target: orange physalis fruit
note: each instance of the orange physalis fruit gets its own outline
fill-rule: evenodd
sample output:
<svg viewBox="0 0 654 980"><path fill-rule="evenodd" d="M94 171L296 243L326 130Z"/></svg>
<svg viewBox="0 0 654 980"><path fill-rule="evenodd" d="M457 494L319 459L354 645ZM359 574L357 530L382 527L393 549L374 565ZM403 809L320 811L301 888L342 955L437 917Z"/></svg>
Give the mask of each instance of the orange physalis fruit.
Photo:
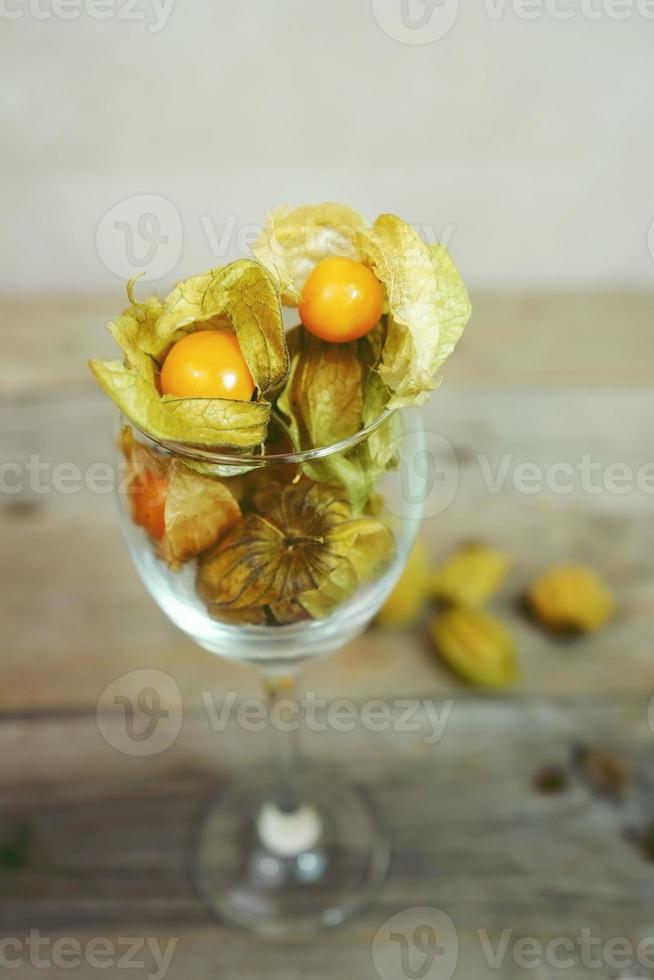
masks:
<svg viewBox="0 0 654 980"><path fill-rule="evenodd" d="M300 318L306 329L323 340L334 343L348 342L362 337L375 327L382 315L384 306L384 291L381 284L369 267L352 259L335 257L322 260L310 274L303 288L299 305Z"/></svg>
<svg viewBox="0 0 654 980"><path fill-rule="evenodd" d="M201 330L187 335L173 345L166 358L161 372L160 385L162 394L174 395L181 398L219 398L246 401L250 400L256 387L234 331L226 330Z"/></svg>

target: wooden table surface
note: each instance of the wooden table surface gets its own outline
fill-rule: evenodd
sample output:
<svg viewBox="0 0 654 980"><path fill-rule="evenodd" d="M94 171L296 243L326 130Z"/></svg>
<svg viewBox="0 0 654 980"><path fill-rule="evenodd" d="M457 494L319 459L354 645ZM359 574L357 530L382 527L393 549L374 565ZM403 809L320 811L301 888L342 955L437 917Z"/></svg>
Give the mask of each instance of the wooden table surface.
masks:
<svg viewBox="0 0 654 980"><path fill-rule="evenodd" d="M357 922L308 946L272 947L213 924L189 886L186 869L188 837L195 813L233 766L262 757L266 739L231 723L221 732L213 731L203 700L257 695L260 681L252 671L202 652L169 624L147 596L125 553L111 494L40 492L25 465L33 456L50 467L74 463L84 475L93 463L111 460L112 412L87 375L86 358L112 354L103 329L116 300L0 300L2 332L0 461L6 486L22 480L23 493L0 492L2 652L0 664L0 770L3 788L0 845L1 935L17 939L37 928L44 937L178 939L167 977L376 978L372 940L386 919L401 910L433 905L450 915L459 938L458 977L615 977L621 971L606 954L596 969L575 955L574 966L525 969L515 943L522 937L576 937L586 928L605 942L654 937L654 839L642 844L654 824L654 774L648 706L654 687L654 491L653 462L654 300L650 295L571 295L478 296L474 320L426 414L427 428L452 445L457 461L457 491L449 508L425 520L423 536L435 559L465 539L486 539L513 553L516 565L493 609L509 622L519 645L523 679L511 696L483 697L464 687L437 662L421 628L401 633L370 631L349 648L307 669L303 687L327 699L414 699L426 727L432 710L450 712L442 739L432 745L417 732L332 731L307 737L308 752L340 763L377 798L395 835L396 849L391 875L379 903ZM617 618L601 635L572 644L554 643L521 618L517 603L531 577L549 561L588 560L608 579L618 598ZM98 728L95 706L110 682L140 669L167 671L183 703L182 733L168 750L144 760L123 755ZM571 759L580 744L610 751L625 761L631 771L622 800L606 799ZM531 462L547 475L558 462L578 467L585 456L595 467L592 487L568 493L522 492L516 467ZM565 768L563 791L544 795L533 786L538 770L553 765ZM512 929L501 964L489 965L487 941L495 948ZM24 955L15 977L40 976ZM616 493L614 463L631 484ZM116 961L101 973L108 979L125 973ZM86 963L72 972L86 978L99 972ZM72 971L50 965L53 978Z"/></svg>

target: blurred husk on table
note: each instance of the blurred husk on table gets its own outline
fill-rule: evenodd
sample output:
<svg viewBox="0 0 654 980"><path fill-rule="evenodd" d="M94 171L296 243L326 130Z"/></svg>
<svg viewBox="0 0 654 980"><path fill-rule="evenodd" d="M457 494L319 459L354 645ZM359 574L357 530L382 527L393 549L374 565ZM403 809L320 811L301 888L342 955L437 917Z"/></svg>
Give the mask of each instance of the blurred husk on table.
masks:
<svg viewBox="0 0 654 980"><path fill-rule="evenodd" d="M515 561L506 552L481 542L463 544L434 567L423 541L418 539L409 558L404 573L377 618L376 626L386 629L426 628L434 653L463 680L476 687L502 689L515 685L521 679L518 651L509 626L484 608L501 590ZM529 585L526 592L531 621L553 634L580 635L597 631L607 624L615 610L615 601L608 587L594 570L583 565L561 564L546 570Z"/></svg>

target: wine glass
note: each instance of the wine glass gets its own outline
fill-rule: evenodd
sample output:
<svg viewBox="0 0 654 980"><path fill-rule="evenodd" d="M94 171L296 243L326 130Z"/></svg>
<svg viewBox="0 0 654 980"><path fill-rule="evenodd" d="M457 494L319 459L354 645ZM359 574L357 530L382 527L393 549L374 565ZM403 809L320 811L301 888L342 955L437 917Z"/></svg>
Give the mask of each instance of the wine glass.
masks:
<svg viewBox="0 0 654 980"><path fill-rule="evenodd" d="M135 521L129 494L119 494L122 521L132 559L147 589L172 622L208 651L260 669L270 709L268 716L273 759L265 765L243 769L232 776L207 810L199 830L192 871L196 887L218 918L265 936L288 939L305 937L324 927L336 926L372 901L384 881L390 858L390 839L371 801L362 790L348 785L337 773L301 763L297 725L272 723L273 708L285 709L286 717L302 718L294 691L295 681L304 664L335 651L358 636L376 615L401 575L419 526L429 480L420 415L414 408L400 412L388 413L342 442L301 452L275 451L270 442L256 452L211 452L180 445L155 443L132 425L133 438L164 461L176 459L202 475L246 494L249 487L281 487L310 482L338 461L363 461L369 442L383 433L392 450L367 508L392 536L392 554L373 580L365 582L323 618L304 617L294 622L278 622L270 615L263 623L242 621L232 614L208 606L198 587L198 561L187 562L175 571L162 559L155 540Z"/></svg>

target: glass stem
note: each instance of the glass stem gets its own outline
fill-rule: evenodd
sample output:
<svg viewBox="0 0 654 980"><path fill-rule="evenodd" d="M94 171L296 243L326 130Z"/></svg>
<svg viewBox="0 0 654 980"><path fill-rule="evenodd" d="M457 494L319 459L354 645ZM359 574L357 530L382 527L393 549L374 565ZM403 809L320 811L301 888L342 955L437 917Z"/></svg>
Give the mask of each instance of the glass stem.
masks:
<svg viewBox="0 0 654 980"><path fill-rule="evenodd" d="M275 779L275 804L283 813L292 813L300 807L302 790L301 780L300 713L297 700L295 678L288 676L267 678L265 684L268 701L270 737Z"/></svg>

